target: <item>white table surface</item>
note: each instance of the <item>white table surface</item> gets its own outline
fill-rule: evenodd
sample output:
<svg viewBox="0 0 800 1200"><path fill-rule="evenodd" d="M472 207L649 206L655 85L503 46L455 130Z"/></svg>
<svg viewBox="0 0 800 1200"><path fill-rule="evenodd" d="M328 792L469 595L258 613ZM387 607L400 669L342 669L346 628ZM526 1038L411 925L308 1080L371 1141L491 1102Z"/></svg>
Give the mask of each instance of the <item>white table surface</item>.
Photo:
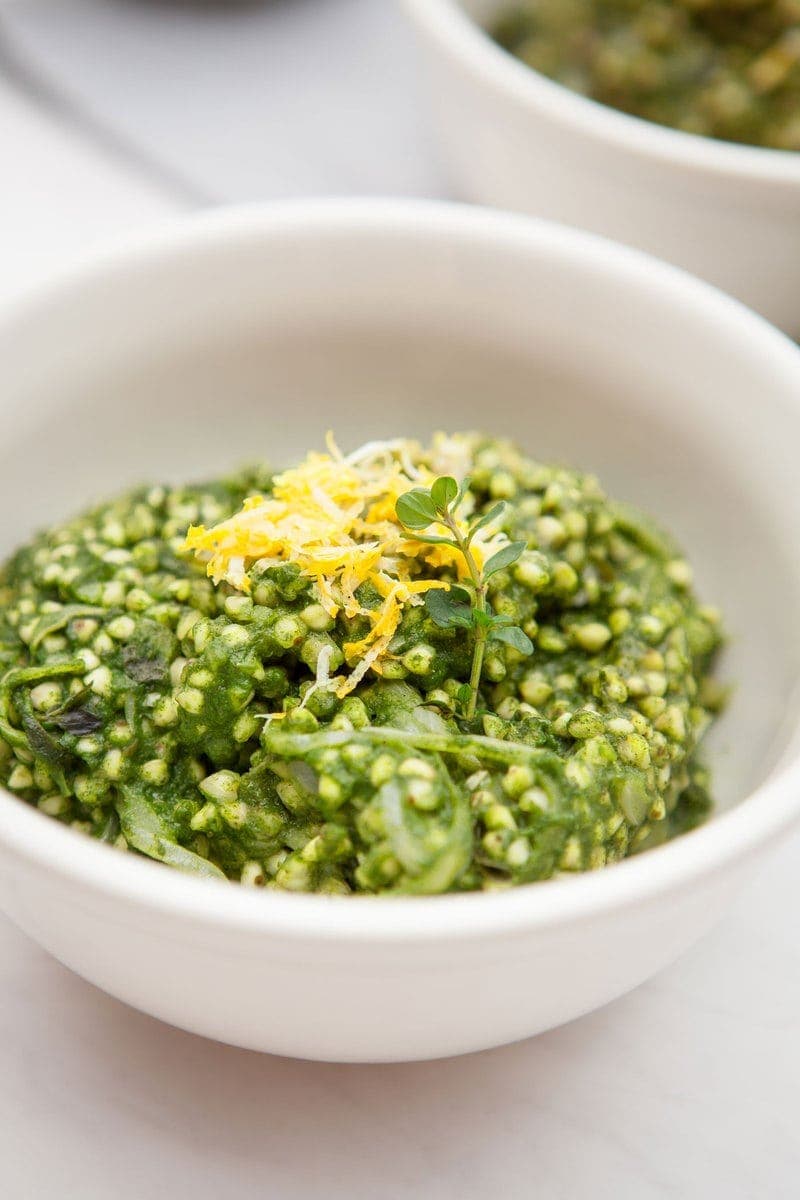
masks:
<svg viewBox="0 0 800 1200"><path fill-rule="evenodd" d="M800 1194L800 835L786 842L717 931L649 984L596 1014L526 1043L456 1060L388 1067L315 1065L242 1052L175 1031L124 1007L68 973L0 917L0 1154L3 1200L138 1200L154 1194L196 1200L259 1195L275 1200L523 1200L648 1200L652 1197L793 1200ZM284 0L224 14L163 0L6 0L0 4L0 28L46 90L34 103L0 70L0 297L4 301L95 245L164 219L203 201L353 191L445 194L426 128L410 46L387 0ZM49 109L53 94L104 131L104 149ZM270 47L270 71L262 71L253 47L259 38ZM181 72L183 43L192 45L191 67Z"/></svg>

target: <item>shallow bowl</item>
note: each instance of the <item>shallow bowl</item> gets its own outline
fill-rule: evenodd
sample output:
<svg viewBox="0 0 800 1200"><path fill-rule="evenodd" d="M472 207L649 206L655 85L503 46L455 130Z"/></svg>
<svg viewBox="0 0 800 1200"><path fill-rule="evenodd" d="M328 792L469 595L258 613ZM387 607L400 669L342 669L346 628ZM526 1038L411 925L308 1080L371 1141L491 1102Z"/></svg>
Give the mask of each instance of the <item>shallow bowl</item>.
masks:
<svg viewBox="0 0 800 1200"><path fill-rule="evenodd" d="M400 899L279 894L193 878L95 842L0 792L0 907L38 942L77 973L130 1004L186 1029L242 1046L310 1058L359 1061L412 1059L459 1053L522 1038L577 1016L627 991L670 962L715 922L755 864L800 814L799 682L800 508L796 449L800 441L800 351L759 318L702 283L629 249L547 223L449 206L371 201L318 203L225 212L173 226L157 237L105 256L15 304L0 317L0 554L5 555L36 528L130 483L214 474L259 455L281 464L318 445L330 426L345 447L379 436L481 427L518 438L532 454L597 470L611 492L655 512L687 545L703 595L723 606L731 639L722 669L737 687L708 744L718 805L712 820L691 835L605 870L493 894Z"/></svg>

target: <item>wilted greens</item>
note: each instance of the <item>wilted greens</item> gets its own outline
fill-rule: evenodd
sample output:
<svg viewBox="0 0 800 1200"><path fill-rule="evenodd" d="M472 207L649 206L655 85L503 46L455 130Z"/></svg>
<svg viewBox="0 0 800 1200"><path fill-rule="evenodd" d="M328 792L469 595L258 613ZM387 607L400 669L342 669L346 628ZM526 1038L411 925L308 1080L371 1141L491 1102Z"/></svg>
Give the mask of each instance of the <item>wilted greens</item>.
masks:
<svg viewBox="0 0 800 1200"><path fill-rule="evenodd" d="M690 568L671 538L646 517L606 497L593 476L532 461L511 444L471 434L436 438L428 448L406 441L372 444L345 458L312 455L301 468L276 479L263 469L198 487L139 488L38 536L6 563L0 582L0 777L7 788L51 817L121 849L200 875L283 889L335 893L427 893L496 888L604 866L696 825L708 811L707 779L696 750L722 694L708 676L721 639L718 613L695 599ZM312 526L315 511L343 532L334 546L276 545L258 558L247 549L266 537L286 492L286 521ZM191 526L196 545L225 549L228 581L215 582L185 540ZM330 477L342 493L324 491Z"/></svg>

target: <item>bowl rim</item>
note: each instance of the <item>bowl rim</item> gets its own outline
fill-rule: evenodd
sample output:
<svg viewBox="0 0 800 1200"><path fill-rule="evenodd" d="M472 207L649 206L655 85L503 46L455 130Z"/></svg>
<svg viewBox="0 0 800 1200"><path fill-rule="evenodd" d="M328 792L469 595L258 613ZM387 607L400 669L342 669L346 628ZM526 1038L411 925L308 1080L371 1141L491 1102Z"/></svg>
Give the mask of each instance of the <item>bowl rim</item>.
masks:
<svg viewBox="0 0 800 1200"><path fill-rule="evenodd" d="M566 130L605 143L607 148L617 148L664 165L684 168L708 177L787 188L796 201L795 189L800 189L800 152L735 143L674 129L615 109L566 88L521 61L498 45L476 19L466 12L459 0L400 0L417 24L447 52L454 54L484 84L498 90L531 111L535 110Z"/></svg>
<svg viewBox="0 0 800 1200"><path fill-rule="evenodd" d="M119 901L131 913L157 913L208 929L285 938L307 943L341 942L365 945L420 943L516 934L586 920L663 895L717 873L754 854L800 816L800 716L793 719L789 746L765 780L737 805L696 830L658 848L600 870L491 893L466 893L427 897L338 897L270 892L196 878L109 847L63 825L0 787L0 847L13 871L16 860L96 898ZM178 268L187 258L228 252L232 246L264 244L292 237L416 239L423 237L483 249L511 246L526 254L549 254L605 272L621 286L639 286L660 294L736 344L747 344L787 395L793 392L800 406L800 350L783 334L734 299L680 269L599 236L536 218L438 201L335 198L232 207L177 219L94 254L6 303L0 313L0 345L19 322L47 320L54 307L79 304L82 292L97 286L121 286L128 272Z"/></svg>

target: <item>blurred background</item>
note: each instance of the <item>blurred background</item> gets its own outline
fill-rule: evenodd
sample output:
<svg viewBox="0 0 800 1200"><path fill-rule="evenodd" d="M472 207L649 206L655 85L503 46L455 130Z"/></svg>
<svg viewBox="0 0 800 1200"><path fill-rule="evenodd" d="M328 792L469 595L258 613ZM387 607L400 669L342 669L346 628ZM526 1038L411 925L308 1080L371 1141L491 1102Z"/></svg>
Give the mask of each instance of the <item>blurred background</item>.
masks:
<svg viewBox="0 0 800 1200"><path fill-rule="evenodd" d="M0 296L35 279L95 243L168 214L224 202L349 193L443 196L447 189L426 124L411 34L392 0L0 0L0 237Z"/></svg>

